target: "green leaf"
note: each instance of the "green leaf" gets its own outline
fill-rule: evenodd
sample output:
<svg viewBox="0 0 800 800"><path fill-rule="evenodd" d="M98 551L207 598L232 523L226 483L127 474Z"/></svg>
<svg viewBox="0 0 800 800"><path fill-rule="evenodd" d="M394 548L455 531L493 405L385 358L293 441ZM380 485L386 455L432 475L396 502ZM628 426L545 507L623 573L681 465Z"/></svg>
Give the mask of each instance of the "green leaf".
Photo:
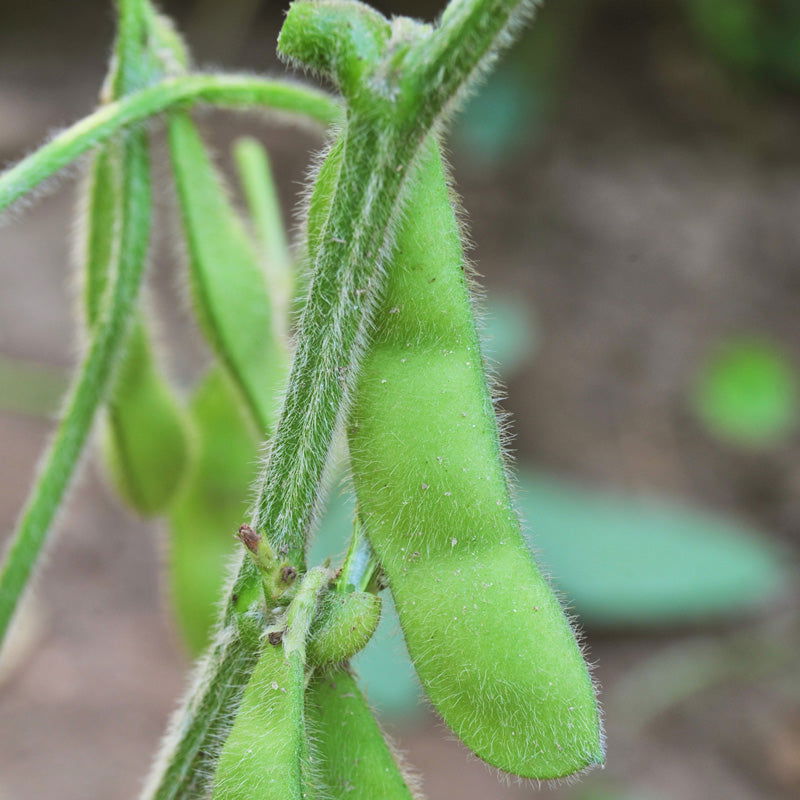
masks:
<svg viewBox="0 0 800 800"><path fill-rule="evenodd" d="M699 374L694 396L695 412L714 434L723 439L742 445L765 445L777 443L794 429L798 418L797 374L788 357L780 347L767 340L741 337L725 341L709 358Z"/></svg>
<svg viewBox="0 0 800 800"><path fill-rule="evenodd" d="M782 586L783 572L780 554L762 534L734 520L654 498L626 496L589 490L541 473L525 471L519 484L518 501L531 533L530 538L555 583L586 623L608 626L672 625L729 617L755 609L773 598Z"/></svg>

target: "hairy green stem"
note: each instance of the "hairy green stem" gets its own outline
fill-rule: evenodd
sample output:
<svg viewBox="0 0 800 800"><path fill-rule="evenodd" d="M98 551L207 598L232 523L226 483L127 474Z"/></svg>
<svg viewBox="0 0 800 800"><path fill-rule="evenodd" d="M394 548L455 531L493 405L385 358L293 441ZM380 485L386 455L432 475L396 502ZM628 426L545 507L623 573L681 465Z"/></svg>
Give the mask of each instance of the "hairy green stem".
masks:
<svg viewBox="0 0 800 800"><path fill-rule="evenodd" d="M4 637L13 614L44 544L53 519L73 475L97 411L106 393L123 345L140 286L149 242L151 204L147 142L143 131L131 133L125 145L123 191L124 220L121 235L118 267L111 286L108 301L93 332L88 351L67 400L64 414L22 514L0 572L0 644Z"/></svg>
<svg viewBox="0 0 800 800"><path fill-rule="evenodd" d="M105 105L60 133L37 150L0 175L0 213L91 149L104 142L124 128L141 122L168 109L183 105L205 104L232 109L264 108L327 125L339 118L341 113L339 104L327 93L295 83L246 75L216 75L194 74L169 79Z"/></svg>
<svg viewBox="0 0 800 800"><path fill-rule="evenodd" d="M249 635L242 635L241 627L234 621L224 625L220 628L207 654L198 664L191 688L181 709L174 715L158 758L155 763L141 796L149 800L185 800L203 797L206 786L213 772L218 750L233 722L234 712L259 656L261 620L250 619Z"/></svg>

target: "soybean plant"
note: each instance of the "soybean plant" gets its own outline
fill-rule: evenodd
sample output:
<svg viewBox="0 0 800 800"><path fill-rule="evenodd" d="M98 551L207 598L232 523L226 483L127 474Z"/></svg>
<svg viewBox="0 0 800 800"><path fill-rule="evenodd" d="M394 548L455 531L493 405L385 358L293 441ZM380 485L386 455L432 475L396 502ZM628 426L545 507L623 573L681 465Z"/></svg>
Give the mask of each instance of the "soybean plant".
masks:
<svg viewBox="0 0 800 800"><path fill-rule="evenodd" d="M333 82L337 95L278 79L193 73L189 51L170 22L146 0L118 0L118 39L97 110L0 175L0 212L84 154L93 151L81 199L86 350L55 434L0 571L0 639L29 581L99 411L106 409L106 462L122 498L143 514L166 517L170 589L179 625L191 650L206 649L167 733L141 796L147 799L331 798L405 800L422 795L381 730L348 662L370 639L379 621L382 591L391 591L412 661L435 709L476 756L505 772L534 779L562 778L603 762L602 734L594 687L570 622L525 545L511 497L507 465L476 324L470 277L441 144L448 118L534 7L530 0L453 0L435 24L385 17L355 0L295 0L277 41L280 57ZM149 316L138 300L149 245L151 194L148 147L155 117L165 118L193 311L209 346L209 365L185 402L158 365ZM307 192L304 237L289 251L265 152L253 140L237 143L235 157L249 215L243 220L190 112L197 104L273 110L324 129L327 143ZM344 430L358 509L342 562L308 566L306 557L339 430ZM238 541L229 579L223 578L235 531ZM242 519L250 482L256 489L249 519ZM252 464L262 443L264 454L257 471Z"/></svg>

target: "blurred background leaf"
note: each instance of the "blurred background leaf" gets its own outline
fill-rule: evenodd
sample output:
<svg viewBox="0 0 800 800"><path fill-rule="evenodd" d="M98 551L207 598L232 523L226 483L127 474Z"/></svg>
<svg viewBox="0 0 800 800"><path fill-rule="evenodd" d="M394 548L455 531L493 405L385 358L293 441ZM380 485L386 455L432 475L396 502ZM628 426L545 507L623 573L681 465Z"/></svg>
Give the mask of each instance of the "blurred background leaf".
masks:
<svg viewBox="0 0 800 800"><path fill-rule="evenodd" d="M793 0L688 0L687 9L690 22L695 32L708 49L725 67L758 80L762 80L783 88L800 89L800 4Z"/></svg>
<svg viewBox="0 0 800 800"><path fill-rule="evenodd" d="M525 470L518 484L518 502L529 528L532 545L580 619L587 624L614 627L676 625L733 617L761 606L779 592L784 578L780 554L766 537L738 521L662 499L633 496L587 489L540 472Z"/></svg>
<svg viewBox="0 0 800 800"><path fill-rule="evenodd" d="M698 375L693 399L696 413L712 434L724 440L743 445L768 445L778 442L794 430L798 417L798 385L797 374L788 356L780 346L766 339L751 337L736 337L720 343L707 358Z"/></svg>
<svg viewBox="0 0 800 800"><path fill-rule="evenodd" d="M498 371L502 376L507 377L530 362L535 356L538 341L535 320L528 304L525 300L506 294L497 293L489 296L485 305L486 312L482 321L483 349L490 365Z"/></svg>

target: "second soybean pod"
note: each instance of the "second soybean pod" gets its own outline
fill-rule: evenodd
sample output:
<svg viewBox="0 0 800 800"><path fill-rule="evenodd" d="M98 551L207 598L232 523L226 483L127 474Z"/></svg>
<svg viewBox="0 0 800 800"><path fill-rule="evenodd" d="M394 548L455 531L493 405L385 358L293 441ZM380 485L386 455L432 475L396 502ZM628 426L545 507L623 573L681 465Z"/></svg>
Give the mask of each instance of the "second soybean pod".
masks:
<svg viewBox="0 0 800 800"><path fill-rule="evenodd" d="M428 695L449 726L477 755L496 767L522 776L544 779L567 776L604 759L595 692L585 662L563 609L526 548L510 497L495 412L487 382L470 299L460 232L438 147L432 140L424 151L388 272L388 287L355 392L348 428L353 475L362 522L390 583L411 657ZM316 219L325 203L326 172L335 169L335 149L324 167L309 219L309 241L314 242Z"/></svg>
<svg viewBox="0 0 800 800"><path fill-rule="evenodd" d="M410 800L420 796L413 789L414 783L398 766L395 755L385 739L354 677L346 666L338 666L314 675L309 684L306 697L306 707L310 730L316 741L316 754L321 777L332 800Z"/></svg>
<svg viewBox="0 0 800 800"><path fill-rule="evenodd" d="M280 635L276 629L263 639L263 648L243 695L232 726L220 754L213 780L212 800L316 800L319 791L312 773L305 719L306 643L318 600L330 578L328 570L318 567L307 572L286 613Z"/></svg>

